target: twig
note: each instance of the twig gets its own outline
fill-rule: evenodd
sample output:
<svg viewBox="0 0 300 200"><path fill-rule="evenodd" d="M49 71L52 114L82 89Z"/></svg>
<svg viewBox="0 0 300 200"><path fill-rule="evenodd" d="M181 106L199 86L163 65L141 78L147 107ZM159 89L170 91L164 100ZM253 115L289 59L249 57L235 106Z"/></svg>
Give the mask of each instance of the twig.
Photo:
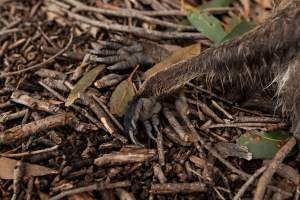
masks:
<svg viewBox="0 0 300 200"><path fill-rule="evenodd" d="M224 123L224 119L223 121L214 111L210 109L208 105L200 101L199 100L195 101L191 99L187 99L188 103L194 104L200 107L200 109L205 115L210 117L211 118L216 122L220 123Z"/></svg>
<svg viewBox="0 0 300 200"><path fill-rule="evenodd" d="M13 178L13 195L11 199L12 200L16 200L18 197L19 192L20 194L21 188L21 182L23 175L24 177L25 169L25 163L21 160L19 161L17 161L17 162L14 169Z"/></svg>
<svg viewBox="0 0 300 200"><path fill-rule="evenodd" d="M99 121L91 115L90 115L88 111L80 107L73 104L72 103L71 107L78 112L84 116L92 122L99 128L103 128L102 127ZM37 82L42 86L57 98L62 101L65 102L66 100L65 98L53 89L47 85L43 82L41 81Z"/></svg>
<svg viewBox="0 0 300 200"><path fill-rule="evenodd" d="M144 15L151 16L181 16L185 17L187 14L187 12L178 10L174 10L158 11L137 11L136 9L136 13L137 12Z"/></svg>
<svg viewBox="0 0 300 200"><path fill-rule="evenodd" d="M39 121L34 121L24 125L19 125L9 129L5 130L0 136L0 144L7 144L15 142L21 139L24 139L39 132L47 129L51 129L59 126L63 126L68 124L72 122L75 117L73 113L62 113L54 115L38 120Z"/></svg>
<svg viewBox="0 0 300 200"><path fill-rule="evenodd" d="M32 69L37 69L46 65L49 64L54 61L56 57L60 56L62 54L71 46L73 39L73 30L71 30L71 35L69 40L67 44L64 48L54 55L46 60L42 62L32 66L28 67L24 69L12 72L2 73L0 74L0 78L14 75L23 73L29 71L34 70Z"/></svg>
<svg viewBox="0 0 300 200"><path fill-rule="evenodd" d="M204 146L206 150L210 153L222 163L229 169L235 173L240 175L242 179L247 180L250 176L250 175L240 170L234 166L228 161L223 158L216 150L212 148L201 140L200 142L202 146Z"/></svg>
<svg viewBox="0 0 300 200"><path fill-rule="evenodd" d="M193 32L178 32L174 31L170 32L164 32L142 28L136 27L132 27L124 25L114 24L106 24L99 21L88 18L78 14L73 13L69 11L66 11L69 17L85 23L94 26L108 30L124 32L135 34L139 35L140 36L151 38L156 37L160 38L177 39L199 39L204 37L201 33Z"/></svg>
<svg viewBox="0 0 300 200"><path fill-rule="evenodd" d="M207 94L217 99L229 104L229 105L233 105L233 102L230 101L222 97L221 97L214 93L210 91L204 89L199 86L197 86L191 83L187 83L186 85L187 85L198 90Z"/></svg>
<svg viewBox="0 0 300 200"><path fill-rule="evenodd" d="M237 116L234 121L237 122L244 122L242 123L249 122L247 123L252 122L269 123L277 123L282 122L282 119L277 117L266 117L250 116Z"/></svg>
<svg viewBox="0 0 300 200"><path fill-rule="evenodd" d="M232 115L229 113L215 101L213 99L212 101L212 106L219 110L221 112L229 119L234 119Z"/></svg>
<svg viewBox="0 0 300 200"><path fill-rule="evenodd" d="M105 166L117 165L124 164L132 163L145 162L146 160L150 160L152 158L157 154L156 150L152 149L136 149L138 150L134 150L123 152L119 152L107 154L105 154L95 159L94 164L98 166L98 167Z"/></svg>
<svg viewBox="0 0 300 200"><path fill-rule="evenodd" d="M266 170L259 180L258 182L254 196L254 199L257 200L262 200L264 196L267 186L268 185L277 169L280 165L284 159L287 155L292 149L296 144L296 140L293 136L277 153L271 162L268 166Z"/></svg>
<svg viewBox="0 0 300 200"><path fill-rule="evenodd" d="M12 154L6 153L0 154L1 156L8 157L22 157L34 155L45 153L57 150L59 147L60 146L56 145L52 147L39 150L26 152Z"/></svg>
<svg viewBox="0 0 300 200"><path fill-rule="evenodd" d="M13 29L9 29L1 30L0 32L0 36L6 35L7 34L14 33L20 31L20 29L18 28L11 28Z"/></svg>
<svg viewBox="0 0 300 200"><path fill-rule="evenodd" d="M207 188L205 184L203 183L197 182L193 182L195 183L173 183L155 184L151 185L150 193L155 194L161 194L178 193L183 192L183 193L202 192L207 192Z"/></svg>
<svg viewBox="0 0 300 200"><path fill-rule="evenodd" d="M259 176L266 170L266 166L264 166L262 167L255 172L244 184L239 190L237 194L234 196L233 200L239 200L245 192L250 185L252 184L255 179Z"/></svg>
<svg viewBox="0 0 300 200"><path fill-rule="evenodd" d="M102 108L111 119L121 131L124 131L124 128L123 127L117 119L112 115L108 109L101 101L101 100L94 95L91 96L94 98L94 99Z"/></svg>
<svg viewBox="0 0 300 200"><path fill-rule="evenodd" d="M99 8L85 5L75 0L63 0L68 3L76 7L73 10L73 12L84 11L89 11L119 17L126 17L139 19L150 23L181 30L195 30L195 28L191 26L185 25L175 24L171 22L169 22L143 15L138 12L136 12L131 9L124 9L112 10Z"/></svg>
<svg viewBox="0 0 300 200"><path fill-rule="evenodd" d="M60 9L63 13L57 11L57 9L55 10L48 8L46 8L48 11L61 15L64 13L69 17L89 25L97 27L102 28L109 31L116 31L130 33L138 35L142 37L153 39L154 38L178 39L200 39L205 37L200 33L194 32L184 32L168 31L164 32L160 31L152 30L147 29L138 27L132 27L124 25L114 24L109 24L96 20L77 14L65 9L61 8Z"/></svg>
<svg viewBox="0 0 300 200"><path fill-rule="evenodd" d="M268 127L275 126L275 125L279 127L285 127L288 125L285 123L256 123L248 122L250 123L246 122L248 123L236 123L224 124L226 123L222 124L215 124L211 125L208 127L209 129L216 128L220 128L237 127Z"/></svg>
<svg viewBox="0 0 300 200"><path fill-rule="evenodd" d="M58 200L70 195L72 195L80 193L93 191L95 190L100 191L108 189L111 189L123 187L127 187L131 186L131 183L128 181L120 181L122 182L108 183L97 183L90 185L73 189L66 191L64 191L57 195L50 198L48 199L51 200Z"/></svg>
<svg viewBox="0 0 300 200"><path fill-rule="evenodd" d="M177 120L172 112L165 108L164 110L163 108L163 113L166 118L175 131L176 135L177 133L178 139L179 139L185 142L191 142L192 138L191 135L186 132Z"/></svg>
<svg viewBox="0 0 300 200"><path fill-rule="evenodd" d="M157 164L153 166L153 169L154 175L158 180L160 183L166 183L167 181L167 179L160 165L158 164Z"/></svg>

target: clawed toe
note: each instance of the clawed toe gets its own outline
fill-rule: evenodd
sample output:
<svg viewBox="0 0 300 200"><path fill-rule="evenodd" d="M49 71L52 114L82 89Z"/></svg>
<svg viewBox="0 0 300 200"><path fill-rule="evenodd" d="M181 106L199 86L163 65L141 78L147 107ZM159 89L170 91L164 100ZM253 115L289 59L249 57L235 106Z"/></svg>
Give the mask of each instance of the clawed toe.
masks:
<svg viewBox="0 0 300 200"><path fill-rule="evenodd" d="M117 55L115 55L111 56L102 57L96 56L92 56L91 55L90 60L97 62L100 62L106 64L111 64L122 61L122 57L121 57Z"/></svg>
<svg viewBox="0 0 300 200"><path fill-rule="evenodd" d="M121 61L108 67L109 70L120 70L127 69L131 68L131 66L129 62L127 61Z"/></svg>
<svg viewBox="0 0 300 200"><path fill-rule="evenodd" d="M125 131L129 136L131 140L134 144L141 145L141 144L136 137L136 136L138 132L137 123L138 121L142 121L144 125L147 136L152 139L156 141L156 140L152 132L153 132L153 126L155 131L156 130L158 126L158 119L154 120L153 121L153 116L157 117L157 113L161 110L161 106L158 102L157 103L155 98L143 98L135 97L128 107L126 114L124 118L124 123Z"/></svg>
<svg viewBox="0 0 300 200"><path fill-rule="evenodd" d="M132 142L133 143L136 145L141 146L142 146L144 145L140 143L135 136L135 134L133 130L130 130L128 134L129 134L130 138L130 139Z"/></svg>
<svg viewBox="0 0 300 200"><path fill-rule="evenodd" d="M148 137L155 141L156 140L153 134L152 133L152 126L149 120L147 120L143 122L146 132Z"/></svg>
<svg viewBox="0 0 300 200"><path fill-rule="evenodd" d="M112 65L107 67L110 70L121 70L128 69L134 67L138 64L153 64L154 60L149 55L145 54L143 44L136 41L126 40L123 41L117 42L103 41L101 42L102 46L100 49L91 50L90 53L91 54L90 59L91 61L98 62L110 65Z"/></svg>

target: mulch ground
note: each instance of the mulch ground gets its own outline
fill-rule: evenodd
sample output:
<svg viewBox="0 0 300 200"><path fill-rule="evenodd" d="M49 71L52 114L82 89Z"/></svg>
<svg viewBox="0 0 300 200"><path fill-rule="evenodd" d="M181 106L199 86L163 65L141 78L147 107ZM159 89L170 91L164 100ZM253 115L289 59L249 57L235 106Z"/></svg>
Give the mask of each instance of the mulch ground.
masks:
<svg viewBox="0 0 300 200"><path fill-rule="evenodd" d="M243 134L256 130L265 131L288 127L284 120L272 112L268 113L268 103L261 112L262 103L251 103L251 108L246 108L235 102L228 100L217 86L213 89L208 88L202 79L192 81L180 90L162 99L162 110L157 117L160 122L158 128L153 131L154 139L148 139L144 125L140 122L138 138L145 146L133 145L123 127L123 117L112 111L110 101L112 95L119 83L131 75L135 89L140 87L142 74L148 69L142 66L132 75L134 68L114 71L104 68L97 76L70 106L65 105L70 92L81 78L100 64L89 59L89 52L100 48L104 41L114 41L129 38L133 40L147 39L171 49L175 49L195 43L202 44L204 49L211 46L211 42L193 27L184 23L187 13L185 9L201 4L201 1L157 0L115 0L111 1L91 0L87 1L67 0L60 1L50 0L30 0L26 1L0 0L0 199L68 199L72 200L95 199L205 199L250 199L261 190L266 190L265 199L299 199L299 180L298 167L300 160L297 150L289 152L296 142L292 137L284 144L273 160L253 159L248 151L235 144L236 139ZM219 13L218 17L225 23L232 14L258 22L271 11L265 4L249 1L236 1L229 7L209 11Z"/></svg>

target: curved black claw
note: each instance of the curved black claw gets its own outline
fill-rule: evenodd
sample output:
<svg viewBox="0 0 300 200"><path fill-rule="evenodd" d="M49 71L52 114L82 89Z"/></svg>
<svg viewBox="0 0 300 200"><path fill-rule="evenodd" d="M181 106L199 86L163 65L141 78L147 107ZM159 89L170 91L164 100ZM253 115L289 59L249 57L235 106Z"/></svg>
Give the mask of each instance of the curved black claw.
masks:
<svg viewBox="0 0 300 200"><path fill-rule="evenodd" d="M145 126L148 137L155 139L155 138L152 134L152 128L150 122L151 117L156 114L161 110L161 105L157 102L155 97L145 98L141 98L138 96L133 99L129 105L126 113L124 119L124 124L125 132L130 135L129 136L131 140L134 144L141 145L143 145L137 140L136 135L138 131L137 128L137 123L139 120L143 122Z"/></svg>
<svg viewBox="0 0 300 200"><path fill-rule="evenodd" d="M103 47L101 49L97 49L89 52L94 55L90 56L90 60L106 64L113 64L107 68L110 70L119 70L131 68L137 65L138 64L153 64L155 61L150 55L146 53L147 51L144 44L136 41L126 40L118 42L102 42Z"/></svg>

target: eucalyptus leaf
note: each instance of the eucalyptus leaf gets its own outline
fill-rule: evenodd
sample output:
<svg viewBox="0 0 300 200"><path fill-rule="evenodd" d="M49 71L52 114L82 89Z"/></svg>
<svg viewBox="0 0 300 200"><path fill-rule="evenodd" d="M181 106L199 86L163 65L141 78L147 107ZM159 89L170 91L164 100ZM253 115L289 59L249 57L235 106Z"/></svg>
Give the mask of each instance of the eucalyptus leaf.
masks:
<svg viewBox="0 0 300 200"><path fill-rule="evenodd" d="M226 33L221 25L220 21L215 17L214 16L210 16L208 15L195 12L190 12L187 17L190 23L200 32L205 36L215 43L215 44L219 44L222 40L225 37Z"/></svg>
<svg viewBox="0 0 300 200"><path fill-rule="evenodd" d="M130 101L132 100L136 93L135 90L134 86L130 78L128 78L120 83L115 89L111 96L109 104L110 110L112 114L115 114L120 117L123 116L127 108Z"/></svg>
<svg viewBox="0 0 300 200"><path fill-rule="evenodd" d="M249 31L250 30L255 27L255 24L244 20L242 21L232 29L232 31L225 36L222 40L222 42L233 38L241 35Z"/></svg>
<svg viewBox="0 0 300 200"><path fill-rule="evenodd" d="M275 131L265 132L261 131L261 132L253 130L246 133L239 137L236 142L239 145L247 147L249 152L252 153L252 158L255 159L272 159L278 151L288 140L291 136L290 134L286 132L281 130Z"/></svg>
<svg viewBox="0 0 300 200"><path fill-rule="evenodd" d="M78 98L80 93L84 92L95 80L98 75L105 67L105 65L99 65L88 72L77 82L72 90L69 95L65 103L65 106L69 106Z"/></svg>
<svg viewBox="0 0 300 200"><path fill-rule="evenodd" d="M230 5L230 4L234 2L234 0L213 0L211 1L206 4L200 6L199 8L202 9L214 8L219 7L226 7Z"/></svg>

